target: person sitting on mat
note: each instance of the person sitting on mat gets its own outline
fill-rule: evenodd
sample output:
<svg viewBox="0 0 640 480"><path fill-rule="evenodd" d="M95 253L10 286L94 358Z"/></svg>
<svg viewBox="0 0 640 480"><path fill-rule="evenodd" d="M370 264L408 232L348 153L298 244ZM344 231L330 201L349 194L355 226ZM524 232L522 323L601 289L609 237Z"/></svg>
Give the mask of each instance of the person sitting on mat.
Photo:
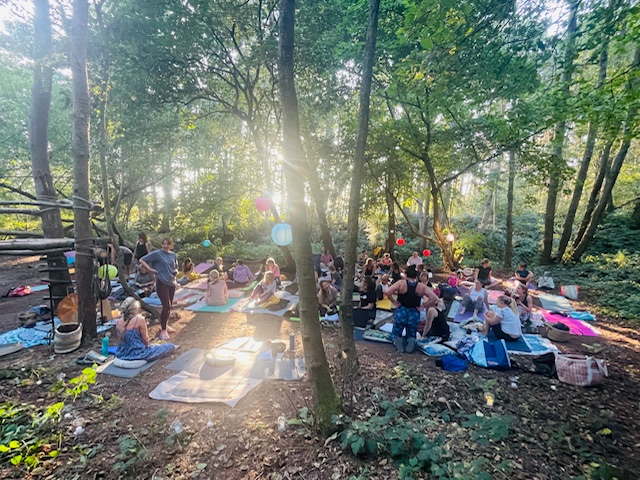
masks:
<svg viewBox="0 0 640 480"><path fill-rule="evenodd" d="M155 275L151 272L143 265L139 263L138 270L134 282L134 286L142 290L143 290L144 297L154 291L154 288L156 280Z"/></svg>
<svg viewBox="0 0 640 480"><path fill-rule="evenodd" d="M362 275L365 277L371 277L374 275L375 271L375 266L374 261L372 258L368 258L365 263L362 271Z"/></svg>
<svg viewBox="0 0 640 480"><path fill-rule="evenodd" d="M207 290L204 297L205 301L208 306L217 306L226 305L228 298L228 288L225 280L220 274L218 270L214 269L209 274L207 285Z"/></svg>
<svg viewBox="0 0 640 480"><path fill-rule="evenodd" d="M122 315L117 324L116 329L120 342L117 347L116 353L116 357L123 360L143 360L152 361L167 355L175 350L176 346L170 343L158 345L150 345L146 320L140 313L140 304L133 297L128 297L121 305Z"/></svg>
<svg viewBox="0 0 640 480"><path fill-rule="evenodd" d="M337 314L337 309L338 291L327 279L320 282L321 287L317 295L319 304L319 312L321 316L332 315Z"/></svg>
<svg viewBox="0 0 640 480"><path fill-rule="evenodd" d="M399 263L395 262L392 265L390 272L391 280L394 283L403 278L401 269Z"/></svg>
<svg viewBox="0 0 640 480"><path fill-rule="evenodd" d="M368 258L368 254L367 253L364 249L358 256L357 259L357 263L356 261L357 266L363 267Z"/></svg>
<svg viewBox="0 0 640 480"><path fill-rule="evenodd" d="M515 272L515 278L522 284L526 286L535 278L533 272L529 271L526 263L520 263L517 270Z"/></svg>
<svg viewBox="0 0 640 480"><path fill-rule="evenodd" d="M424 337L438 337L442 338L442 341L448 341L450 334L450 328L447 322L446 307L443 299L439 299L436 305L428 308L425 317L425 325L421 335Z"/></svg>
<svg viewBox="0 0 640 480"><path fill-rule="evenodd" d="M384 253L383 257L382 257L378 263L378 267L380 271L387 273L389 272L393 263L393 261L390 256L390 253Z"/></svg>
<svg viewBox="0 0 640 480"><path fill-rule="evenodd" d="M263 280L258 283L251 294L249 298L254 301L254 305L258 306L267 302L274 296L277 289L275 278L273 272L267 271L264 275Z"/></svg>
<svg viewBox="0 0 640 480"><path fill-rule="evenodd" d="M329 268L330 281L334 287L338 292L341 291L342 283L342 278L340 274L334 265L331 265Z"/></svg>
<svg viewBox="0 0 640 480"><path fill-rule="evenodd" d="M322 270L326 270L331 266L334 264L334 260L332 256L329 252L328 250L325 250L323 254L321 255L320 260L320 266Z"/></svg>
<svg viewBox="0 0 640 480"><path fill-rule="evenodd" d="M407 261L405 266L409 266L413 265L417 267L418 265L422 265L423 263L422 257L420 257L418 252L414 251Z"/></svg>
<svg viewBox="0 0 640 480"><path fill-rule="evenodd" d="M394 314L393 326L391 337L398 352L412 353L416 345L416 335L418 326L420 319L420 311L417 309L421 306L422 297L427 296L431 298L436 295L424 284L418 282L417 271L415 266L409 266L405 271L406 278L398 281L389 287L387 294L388 298L397 293L397 302L394 303L398 306ZM406 328L406 345L402 333Z"/></svg>
<svg viewBox="0 0 640 480"><path fill-rule="evenodd" d="M371 276L365 276L360 287L360 305L353 308L353 318L354 326L364 328L375 319L376 313L376 301L375 282Z"/></svg>
<svg viewBox="0 0 640 480"><path fill-rule="evenodd" d="M214 268L220 273L221 277L225 277L225 281L228 278L226 270L224 266L223 258L218 256L215 260Z"/></svg>
<svg viewBox="0 0 640 480"><path fill-rule="evenodd" d="M489 304L488 293L479 280L475 280L473 289L471 288L470 292L463 297L462 302L462 307L459 312L460 316L464 314L469 306L473 305L474 308L473 313L473 317L477 317L478 313L482 311L485 306L489 310Z"/></svg>
<svg viewBox="0 0 640 480"><path fill-rule="evenodd" d="M231 274L233 283L229 285L230 288L239 287L244 287L252 283L254 279L254 275L251 271L247 265L245 265L243 260L239 259L238 258L236 266L232 270Z"/></svg>
<svg viewBox="0 0 640 480"><path fill-rule="evenodd" d="M497 305L491 310L486 312L483 333L488 336L490 329L498 339L503 339L506 341L517 341L522 335L522 330L520 320L514 310L517 311L514 300L509 297L503 295L498 298Z"/></svg>
<svg viewBox="0 0 640 480"><path fill-rule="evenodd" d="M281 275L280 268L276 263L274 259L270 257L266 260L265 264L265 268L266 268L265 272L269 271L273 273L277 287L280 287L281 283Z"/></svg>
<svg viewBox="0 0 640 480"><path fill-rule="evenodd" d="M496 286L500 284L500 280L496 279L492 275L491 263L489 259L485 258L480 266L475 269L474 274L474 281L479 280L483 286L489 289Z"/></svg>
<svg viewBox="0 0 640 480"><path fill-rule="evenodd" d="M519 317L522 325L524 325L532 320L533 308L533 300L531 296L528 292L528 288L524 285L518 285L514 297L519 313Z"/></svg>
<svg viewBox="0 0 640 480"><path fill-rule="evenodd" d="M387 299L387 292L390 286L389 281L390 279L388 274L382 275L376 288L376 299L379 300Z"/></svg>
<svg viewBox="0 0 640 480"><path fill-rule="evenodd" d="M191 258L187 257L183 262L180 274L177 279L178 284L185 285L190 282L201 277L195 271L195 265Z"/></svg>

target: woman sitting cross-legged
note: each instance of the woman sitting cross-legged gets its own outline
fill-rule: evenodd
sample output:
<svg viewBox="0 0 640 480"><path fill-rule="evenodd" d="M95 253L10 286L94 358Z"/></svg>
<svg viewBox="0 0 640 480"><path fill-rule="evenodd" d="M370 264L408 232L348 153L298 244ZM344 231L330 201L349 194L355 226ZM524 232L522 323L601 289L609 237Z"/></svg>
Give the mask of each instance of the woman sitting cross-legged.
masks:
<svg viewBox="0 0 640 480"><path fill-rule="evenodd" d="M254 278L253 274L247 265L245 265L243 260L239 259L236 265L230 273L232 281L229 285L230 288L241 288L246 286L253 282Z"/></svg>
<svg viewBox="0 0 640 480"><path fill-rule="evenodd" d="M474 283L474 287L470 290L469 294L464 295L462 302L462 307L459 313L464 314L471 304L473 306L473 316L477 317L478 313L482 311L485 306L489 309L488 293L480 281L476 279Z"/></svg>
<svg viewBox="0 0 640 480"><path fill-rule="evenodd" d="M151 361L167 355L176 349L175 345L169 343L158 345L150 345L146 320L140 313L140 305L133 297L129 297L123 301L120 308L123 314L122 318L118 321L116 329L120 342L117 347L116 357L123 360L144 360Z"/></svg>
<svg viewBox="0 0 640 480"><path fill-rule="evenodd" d="M333 286L329 280L324 280L319 283L321 287L318 293L319 311L321 316L337 314L337 307L338 293L337 289Z"/></svg>
<svg viewBox="0 0 640 480"><path fill-rule="evenodd" d="M521 323L517 313L514 300L506 296L500 296L496 305L493 310L485 312L484 332L487 336L491 329L498 339L503 339L506 341L517 341L522 335Z"/></svg>
<svg viewBox="0 0 640 480"><path fill-rule="evenodd" d="M207 305L214 306L226 305L228 298L228 290L226 282L224 278L221 278L220 272L214 269L209 274L207 285L207 290L204 298Z"/></svg>
<svg viewBox="0 0 640 480"><path fill-rule="evenodd" d="M375 283L372 277L368 276L365 276L360 287L360 306L353 309L353 322L356 327L364 328L376 318L376 290Z"/></svg>
<svg viewBox="0 0 640 480"><path fill-rule="evenodd" d="M264 275L264 279L257 284L249 298L254 301L255 306L259 306L270 301L275 295L277 288L273 272L267 271Z"/></svg>
<svg viewBox="0 0 640 480"><path fill-rule="evenodd" d="M529 295L527 287L521 284L516 288L516 293L515 297L517 308L518 306L520 320L522 325L524 325L532 320L533 308L533 301L531 295Z"/></svg>

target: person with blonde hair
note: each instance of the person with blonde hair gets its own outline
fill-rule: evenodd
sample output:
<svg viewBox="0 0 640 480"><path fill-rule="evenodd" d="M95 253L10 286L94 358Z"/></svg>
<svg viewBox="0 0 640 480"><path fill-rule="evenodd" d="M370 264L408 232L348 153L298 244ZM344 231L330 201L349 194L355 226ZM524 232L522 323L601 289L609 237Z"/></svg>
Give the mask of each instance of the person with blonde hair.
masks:
<svg viewBox="0 0 640 480"><path fill-rule="evenodd" d="M219 271L214 269L209 274L207 285L207 290L204 297L207 305L214 306L226 305L228 298L228 288L225 279L221 275Z"/></svg>
<svg viewBox="0 0 640 480"><path fill-rule="evenodd" d="M264 275L263 280L257 284L249 298L254 301L255 305L257 306L267 302L271 300L275 295L277 288L274 275L272 271L267 271Z"/></svg>
<svg viewBox="0 0 640 480"><path fill-rule="evenodd" d="M281 283L281 276L280 267L278 266L273 258L270 257L266 260L265 265L266 269L265 272L269 271L273 273L274 277L277 287L279 287Z"/></svg>
<svg viewBox="0 0 640 480"><path fill-rule="evenodd" d="M150 345L146 320L140 313L140 304L133 297L129 297L123 301L120 307L123 315L118 321L116 328L117 333L120 341L117 347L116 357L123 360L143 360L152 361L167 355L175 350L176 346L170 343L155 345Z"/></svg>
<svg viewBox="0 0 640 480"><path fill-rule="evenodd" d="M517 341L522 335L521 323L518 314L518 310L514 299L504 295L499 297L497 303L492 310L485 313L484 332L487 336L491 329L498 339L503 339L506 341Z"/></svg>

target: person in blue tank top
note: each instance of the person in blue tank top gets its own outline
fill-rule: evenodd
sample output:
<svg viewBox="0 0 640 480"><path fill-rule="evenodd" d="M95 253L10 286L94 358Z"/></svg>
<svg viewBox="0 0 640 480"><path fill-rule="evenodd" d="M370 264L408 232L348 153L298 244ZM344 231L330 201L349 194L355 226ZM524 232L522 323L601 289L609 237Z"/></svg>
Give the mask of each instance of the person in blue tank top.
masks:
<svg viewBox="0 0 640 480"><path fill-rule="evenodd" d="M418 326L420 319L420 313L417 307L420 307L422 298L427 297L431 300L432 295L437 300L435 294L424 284L418 282L418 277L416 268L413 264L406 269L406 278L397 281L387 289L387 297L391 299L393 295L397 295L397 302L395 302L398 306L394 314L393 328L391 335L394 344L399 352L412 353L416 345L416 337ZM403 338L402 333L406 328L406 337Z"/></svg>

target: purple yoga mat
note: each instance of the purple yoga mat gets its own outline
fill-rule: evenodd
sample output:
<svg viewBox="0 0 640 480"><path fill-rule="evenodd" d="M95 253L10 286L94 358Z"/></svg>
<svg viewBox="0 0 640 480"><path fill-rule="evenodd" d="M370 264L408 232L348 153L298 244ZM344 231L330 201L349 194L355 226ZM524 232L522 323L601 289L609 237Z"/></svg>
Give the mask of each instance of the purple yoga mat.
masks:
<svg viewBox="0 0 640 480"><path fill-rule="evenodd" d="M471 309L466 311L462 316L460 313L456 313L456 314L453 320L456 323L461 323L469 319L473 316L473 306L470 306ZM484 311L479 312L478 317L482 320L484 320L484 314L486 310L486 308L482 310Z"/></svg>
<svg viewBox="0 0 640 480"><path fill-rule="evenodd" d="M540 310L547 322L556 323L560 322L566 325L570 328L570 333L574 335L590 336L595 337L600 336L594 328L580 320L574 319L557 314L549 312L546 310L542 309Z"/></svg>
<svg viewBox="0 0 640 480"><path fill-rule="evenodd" d="M194 267L194 269L195 273L200 274L202 274L213 267L213 265L208 263L201 263Z"/></svg>

